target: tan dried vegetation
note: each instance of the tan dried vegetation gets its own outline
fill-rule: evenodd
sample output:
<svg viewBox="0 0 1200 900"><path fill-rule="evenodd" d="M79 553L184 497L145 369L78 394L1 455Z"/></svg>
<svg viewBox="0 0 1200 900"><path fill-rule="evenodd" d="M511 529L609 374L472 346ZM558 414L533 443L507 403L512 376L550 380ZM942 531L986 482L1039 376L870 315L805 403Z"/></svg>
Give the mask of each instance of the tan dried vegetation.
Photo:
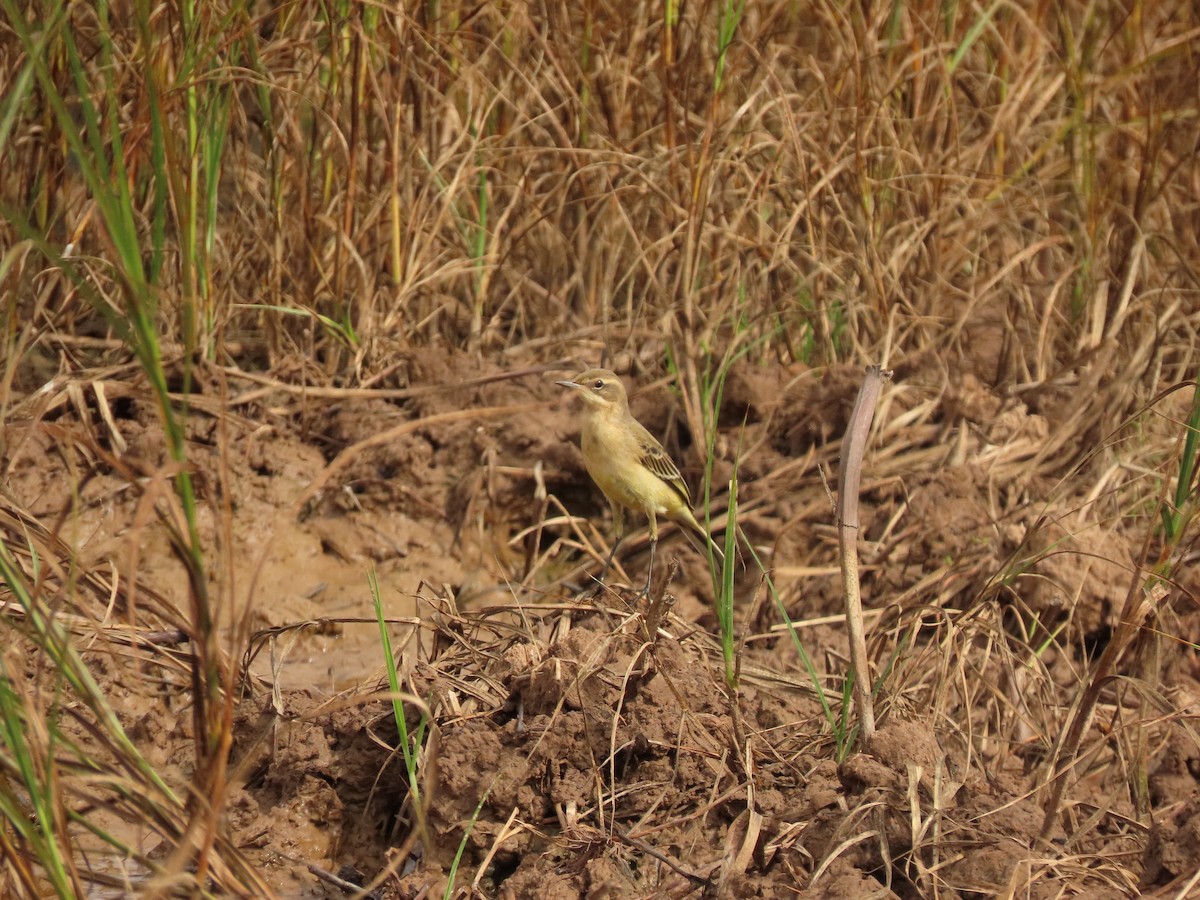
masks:
<svg viewBox="0 0 1200 900"><path fill-rule="evenodd" d="M1200 21L1190 3L690 3L162 4L0 0L0 471L0 726L0 894L315 895L556 897L1189 896L1200 872L1194 550L1200 247ZM635 413L666 446L718 522L733 499L749 544L733 585L733 643L722 646L706 562L665 532L655 591L637 602L646 534L625 542L615 587L583 596L607 549L606 507L581 470L576 423L552 379L603 362L625 376ZM859 540L878 733L856 741L829 496L848 413L866 363L893 367L865 460ZM377 571L385 642L373 620L367 570Z"/></svg>

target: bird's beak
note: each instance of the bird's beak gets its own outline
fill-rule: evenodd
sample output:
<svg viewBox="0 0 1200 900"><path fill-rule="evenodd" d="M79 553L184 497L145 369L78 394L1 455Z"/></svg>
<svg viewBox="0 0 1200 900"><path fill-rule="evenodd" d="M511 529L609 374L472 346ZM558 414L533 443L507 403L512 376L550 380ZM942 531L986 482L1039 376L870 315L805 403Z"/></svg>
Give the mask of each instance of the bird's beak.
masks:
<svg viewBox="0 0 1200 900"><path fill-rule="evenodd" d="M572 381L556 381L555 383L560 386L567 388L581 390L585 390L585 386Z"/></svg>

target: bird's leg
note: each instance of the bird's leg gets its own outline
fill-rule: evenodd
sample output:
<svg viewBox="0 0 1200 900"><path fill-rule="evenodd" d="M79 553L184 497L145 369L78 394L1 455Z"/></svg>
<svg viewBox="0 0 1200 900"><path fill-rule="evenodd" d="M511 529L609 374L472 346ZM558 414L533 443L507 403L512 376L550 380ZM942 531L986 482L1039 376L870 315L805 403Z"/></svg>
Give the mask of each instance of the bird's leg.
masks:
<svg viewBox="0 0 1200 900"><path fill-rule="evenodd" d="M650 556L645 587L643 589L642 596L650 596L653 565L657 543L657 538L650 538Z"/></svg>
<svg viewBox="0 0 1200 900"><path fill-rule="evenodd" d="M658 539L658 533L656 517L654 510L648 510L649 530L650 554L646 582L642 595L647 597L650 595L653 566Z"/></svg>
<svg viewBox="0 0 1200 900"><path fill-rule="evenodd" d="M620 505L610 501L615 538L609 553L598 579L599 584L603 584L608 572L615 557L616 551L624 536L624 510Z"/></svg>
<svg viewBox="0 0 1200 900"><path fill-rule="evenodd" d="M602 584L606 577L614 558L618 547L622 540L622 536L618 535L614 541L606 560L597 580Z"/></svg>

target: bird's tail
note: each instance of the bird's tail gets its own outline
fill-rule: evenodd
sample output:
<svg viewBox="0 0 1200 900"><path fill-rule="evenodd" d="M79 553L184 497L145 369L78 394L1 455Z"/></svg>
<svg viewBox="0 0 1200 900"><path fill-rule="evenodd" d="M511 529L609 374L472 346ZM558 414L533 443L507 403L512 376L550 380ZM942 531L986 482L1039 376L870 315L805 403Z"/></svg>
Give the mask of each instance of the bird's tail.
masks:
<svg viewBox="0 0 1200 900"><path fill-rule="evenodd" d="M706 557L711 553L712 558L717 562L719 566L724 566L725 556L718 542L706 528L693 516L689 522L681 523L689 527L681 529L696 550Z"/></svg>

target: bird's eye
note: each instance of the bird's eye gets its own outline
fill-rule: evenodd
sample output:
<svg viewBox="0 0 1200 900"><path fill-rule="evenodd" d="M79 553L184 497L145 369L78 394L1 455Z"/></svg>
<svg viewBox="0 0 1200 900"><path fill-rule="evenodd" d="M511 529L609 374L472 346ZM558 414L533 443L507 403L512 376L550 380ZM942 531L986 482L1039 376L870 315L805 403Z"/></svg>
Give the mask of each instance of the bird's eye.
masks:
<svg viewBox="0 0 1200 900"><path fill-rule="evenodd" d="M599 390L603 388L605 383L602 379L597 379L593 385L594 389Z"/></svg>

